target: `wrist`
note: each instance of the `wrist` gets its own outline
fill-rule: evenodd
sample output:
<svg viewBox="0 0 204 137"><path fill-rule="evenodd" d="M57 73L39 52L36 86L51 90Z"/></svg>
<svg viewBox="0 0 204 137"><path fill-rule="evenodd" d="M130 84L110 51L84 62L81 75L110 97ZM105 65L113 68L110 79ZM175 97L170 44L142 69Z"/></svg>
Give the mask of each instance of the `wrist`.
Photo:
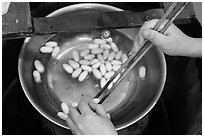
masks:
<svg viewBox="0 0 204 137"><path fill-rule="evenodd" d="M186 51L187 51L185 55L185 56L192 57L197 57L202 58L202 39L200 38L191 38L189 37L187 41Z"/></svg>

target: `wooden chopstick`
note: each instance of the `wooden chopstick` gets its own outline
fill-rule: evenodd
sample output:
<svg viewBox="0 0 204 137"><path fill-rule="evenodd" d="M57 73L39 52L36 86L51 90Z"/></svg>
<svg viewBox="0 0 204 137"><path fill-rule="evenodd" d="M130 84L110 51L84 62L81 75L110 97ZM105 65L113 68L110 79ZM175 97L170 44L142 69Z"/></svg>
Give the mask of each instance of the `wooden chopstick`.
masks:
<svg viewBox="0 0 204 137"><path fill-rule="evenodd" d="M115 74L107 83L104 87L95 97L96 98L97 98L105 91L106 91L108 86L123 69L128 65L130 61L134 60L134 61L131 65L126 71L122 73L121 77L120 77L109 91L103 96L99 102L99 104L103 103L103 102L110 94L115 88L123 79L126 75L139 61L153 45L151 42L147 41L146 40L143 46L142 46L138 52L136 52L132 53L130 57L121 67ZM167 30L167 29L172 23L175 19L181 12L185 7L188 3L184 3L179 10L175 12L173 17L167 22L163 28L158 32L163 33ZM162 18L159 21L155 26L153 29L157 31L159 31L158 30L160 26L170 14L175 7L176 5L176 3L173 3L172 5Z"/></svg>

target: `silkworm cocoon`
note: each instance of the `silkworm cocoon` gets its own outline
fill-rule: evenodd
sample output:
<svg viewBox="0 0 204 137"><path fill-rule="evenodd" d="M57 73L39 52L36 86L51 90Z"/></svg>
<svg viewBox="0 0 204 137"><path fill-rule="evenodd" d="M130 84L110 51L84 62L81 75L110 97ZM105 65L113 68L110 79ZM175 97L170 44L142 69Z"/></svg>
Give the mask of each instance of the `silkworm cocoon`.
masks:
<svg viewBox="0 0 204 137"><path fill-rule="evenodd" d="M101 64L100 67L101 74L104 75L106 74L106 66L103 64Z"/></svg>
<svg viewBox="0 0 204 137"><path fill-rule="evenodd" d="M117 60L119 60L120 59L122 55L122 51L120 49L120 51L116 53L115 58Z"/></svg>
<svg viewBox="0 0 204 137"><path fill-rule="evenodd" d="M63 120L66 120L68 117L68 115L62 112L58 112L57 115L57 116Z"/></svg>
<svg viewBox="0 0 204 137"><path fill-rule="evenodd" d="M126 54L122 54L121 59L122 57L122 63L124 63L128 58Z"/></svg>
<svg viewBox="0 0 204 137"><path fill-rule="evenodd" d="M102 44L101 43L100 48L105 49L110 49L112 47L108 44Z"/></svg>
<svg viewBox="0 0 204 137"><path fill-rule="evenodd" d="M97 69L101 64L101 62L99 61L94 64L92 66L93 69Z"/></svg>
<svg viewBox="0 0 204 137"><path fill-rule="evenodd" d="M46 42L45 45L46 46L54 48L54 47L58 46L57 42L53 41L48 41L50 42Z"/></svg>
<svg viewBox="0 0 204 137"><path fill-rule="evenodd" d="M80 59L79 64L84 65L90 65L90 61L86 60L81 60Z"/></svg>
<svg viewBox="0 0 204 137"><path fill-rule="evenodd" d="M69 65L68 64L64 64L62 65L64 70L70 74L73 72L73 68Z"/></svg>
<svg viewBox="0 0 204 137"><path fill-rule="evenodd" d="M82 72L82 68L77 68L72 74L73 79L74 78L77 78L80 74Z"/></svg>
<svg viewBox="0 0 204 137"><path fill-rule="evenodd" d="M121 65L123 63L121 61L117 60L112 60L111 63L113 65Z"/></svg>
<svg viewBox="0 0 204 137"><path fill-rule="evenodd" d="M33 76L36 83L38 83L42 82L40 73L36 70L33 71Z"/></svg>
<svg viewBox="0 0 204 137"><path fill-rule="evenodd" d="M80 58L79 55L79 54L77 50L73 50L72 52L72 56L75 61L78 62Z"/></svg>
<svg viewBox="0 0 204 137"><path fill-rule="evenodd" d="M111 42L110 45L112 49L114 52L118 52L119 50L117 46L114 42Z"/></svg>
<svg viewBox="0 0 204 137"><path fill-rule="evenodd" d="M77 107L78 106L78 102L72 102L71 105L73 107Z"/></svg>
<svg viewBox="0 0 204 137"><path fill-rule="evenodd" d="M94 45L95 44L102 45L100 44L105 44L107 42L105 40L101 39L97 39L99 38L93 40Z"/></svg>
<svg viewBox="0 0 204 137"><path fill-rule="evenodd" d="M46 70L45 69L43 65L39 60L35 60L34 63L35 68L41 73L42 73Z"/></svg>
<svg viewBox="0 0 204 137"><path fill-rule="evenodd" d="M85 60L90 60L94 58L96 56L92 54L88 54L85 56L84 57Z"/></svg>
<svg viewBox="0 0 204 137"><path fill-rule="evenodd" d="M97 57L102 63L105 63L105 61L102 55L100 54L98 54Z"/></svg>
<svg viewBox="0 0 204 137"><path fill-rule="evenodd" d="M54 50L53 49L52 47L44 46L40 48L40 52L43 53L50 53Z"/></svg>
<svg viewBox="0 0 204 137"><path fill-rule="evenodd" d="M87 55L88 53L89 55L90 50L88 49L86 49L80 52L80 56L83 57Z"/></svg>
<svg viewBox="0 0 204 137"><path fill-rule="evenodd" d="M139 69L139 76L140 78L144 78L146 75L146 68L143 66L142 65Z"/></svg>
<svg viewBox="0 0 204 137"><path fill-rule="evenodd" d="M97 79L101 79L102 77L102 76L101 72L97 69L93 69L92 71L94 75Z"/></svg>
<svg viewBox="0 0 204 137"><path fill-rule="evenodd" d="M101 88L103 88L107 82L105 78L103 78L105 77L101 78L100 83Z"/></svg>
<svg viewBox="0 0 204 137"><path fill-rule="evenodd" d="M96 63L97 62L99 62L99 60L95 58L91 60L90 63L92 65Z"/></svg>
<svg viewBox="0 0 204 137"><path fill-rule="evenodd" d="M70 60L68 61L70 66L74 69L80 68L79 67L79 63L77 63L77 62L73 60Z"/></svg>
<svg viewBox="0 0 204 137"><path fill-rule="evenodd" d="M93 54L99 54L103 53L104 50L101 48L94 48L96 49L92 49L91 52Z"/></svg>
<svg viewBox="0 0 204 137"><path fill-rule="evenodd" d="M111 72L107 72L104 76L107 80L108 79L112 77L115 73L114 71L109 71Z"/></svg>
<svg viewBox="0 0 204 137"><path fill-rule="evenodd" d="M100 100L98 98L94 98L93 101L94 103L98 104Z"/></svg>
<svg viewBox="0 0 204 137"><path fill-rule="evenodd" d="M110 51L109 50L105 50L103 54L103 58L106 59L108 58Z"/></svg>
<svg viewBox="0 0 204 137"><path fill-rule="evenodd" d="M81 65L81 67L82 69L87 71L90 72L92 71L92 67L85 65Z"/></svg>
<svg viewBox="0 0 204 137"><path fill-rule="evenodd" d="M99 44L91 43L90 43L88 47L90 49L92 49L99 48Z"/></svg>
<svg viewBox="0 0 204 137"><path fill-rule="evenodd" d="M118 65L113 65L112 68L113 71L116 71L122 66Z"/></svg>
<svg viewBox="0 0 204 137"><path fill-rule="evenodd" d="M64 102L61 103L61 108L65 114L69 114L69 109L68 105Z"/></svg>
<svg viewBox="0 0 204 137"><path fill-rule="evenodd" d="M56 57L60 51L60 50L59 46L58 46L54 47L54 48L51 55L52 57Z"/></svg>
<svg viewBox="0 0 204 137"><path fill-rule="evenodd" d="M84 71L79 75L78 80L81 82L85 80L85 79L88 75L88 71Z"/></svg>
<svg viewBox="0 0 204 137"><path fill-rule="evenodd" d="M110 61L114 59L115 57L115 52L111 52L108 57L109 62Z"/></svg>
<svg viewBox="0 0 204 137"><path fill-rule="evenodd" d="M112 70L112 66L110 62L108 61L105 62L106 68L107 71L111 71Z"/></svg>

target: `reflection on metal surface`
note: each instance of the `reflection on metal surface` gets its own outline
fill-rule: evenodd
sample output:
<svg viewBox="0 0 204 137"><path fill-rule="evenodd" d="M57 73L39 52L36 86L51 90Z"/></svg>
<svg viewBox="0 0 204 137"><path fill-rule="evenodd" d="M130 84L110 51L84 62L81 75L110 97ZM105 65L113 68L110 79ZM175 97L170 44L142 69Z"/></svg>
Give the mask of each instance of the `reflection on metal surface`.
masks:
<svg viewBox="0 0 204 137"><path fill-rule="evenodd" d="M67 129L66 123L58 118L56 114L60 109L60 104L63 99L67 101L76 101L83 94L83 98L89 99L94 96L94 93L98 91L92 89L95 85L93 81L85 84L80 84L79 89L73 92L73 89L76 85L74 80L70 80L68 76L62 71L61 64L67 60L70 56L69 52L74 48L83 48L87 45L81 45L95 37L97 37L97 34L67 34L65 33L56 35L50 38L59 42L61 51L56 59L50 58L50 55L39 55L38 50L49 36L36 36L30 39L27 44L25 41L20 54L19 63L19 74L22 86L27 97L32 104L41 114L54 123ZM136 122L147 114L155 104L160 96L165 82L166 70L164 55L156 48L152 48L133 70L131 74L130 74L132 82L129 82L127 92L118 91L110 95L110 99L104 102L104 107L110 110L111 119L117 130L122 129ZM133 43L132 39L134 39L138 29L123 29L118 31L113 30L112 35L117 44L123 51L127 53L131 50ZM117 8L100 4L78 4L80 5L70 6L48 15L53 16L67 13L72 14L72 11L76 11L81 12L87 5L92 8L90 9L92 12L99 11L108 11L119 10ZM40 59L47 69L43 75L43 83L37 86L33 81L32 75L30 75L33 69L33 62L36 58ZM142 81L138 76L138 70L140 65L144 65L147 69L146 79ZM115 101L115 104L112 104L113 109L109 105ZM122 83L120 88L124 88ZM70 98L73 94L74 98ZM88 35L85 38L84 35ZM117 100L111 100L115 98ZM86 89L86 92L83 90Z"/></svg>

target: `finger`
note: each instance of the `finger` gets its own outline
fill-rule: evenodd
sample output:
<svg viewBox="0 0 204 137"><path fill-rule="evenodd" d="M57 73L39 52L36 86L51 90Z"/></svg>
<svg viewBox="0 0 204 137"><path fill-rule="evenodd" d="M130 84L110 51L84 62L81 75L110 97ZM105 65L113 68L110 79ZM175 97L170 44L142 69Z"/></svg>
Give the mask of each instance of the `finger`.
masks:
<svg viewBox="0 0 204 137"><path fill-rule="evenodd" d="M75 135L80 135L80 133L76 131L73 131L72 129L72 134Z"/></svg>
<svg viewBox="0 0 204 137"><path fill-rule="evenodd" d="M152 29L156 24L159 20L158 19L154 19L149 21L144 22L144 23L140 29L135 39L133 48L135 52L136 50L136 53L143 44L145 39L144 38L141 34L142 31L147 28Z"/></svg>
<svg viewBox="0 0 204 137"><path fill-rule="evenodd" d="M159 19L151 19L153 20L145 21L141 28L142 29L148 28L153 29L156 24L158 23Z"/></svg>
<svg viewBox="0 0 204 137"><path fill-rule="evenodd" d="M98 115L108 118L108 116L105 110L101 104L96 104L92 102L87 103L89 104L90 108L98 114Z"/></svg>
<svg viewBox="0 0 204 137"><path fill-rule="evenodd" d="M67 117L66 122L67 126L72 130L75 130L76 128L75 123L69 118L71 117Z"/></svg>
<svg viewBox="0 0 204 137"><path fill-rule="evenodd" d="M67 125L70 129L72 133L72 134L77 135L78 134L77 127L73 121L68 117L66 120L66 123Z"/></svg>
<svg viewBox="0 0 204 137"><path fill-rule="evenodd" d="M80 102L79 103L78 108L81 114L93 114L93 112L90 108L87 102L83 101L82 101Z"/></svg>
<svg viewBox="0 0 204 137"><path fill-rule="evenodd" d="M155 19L148 21L144 22L144 23L140 29L138 33L137 45L138 43L139 47L140 45L141 47L144 42L144 37L142 35L142 31L145 29L153 29L155 25L156 25L159 20L160 19Z"/></svg>
<svg viewBox="0 0 204 137"><path fill-rule="evenodd" d="M138 35L137 35L135 40L134 41L133 46L129 54L130 56L132 52L138 52L140 48L140 45L137 43L139 43L138 39Z"/></svg>
<svg viewBox="0 0 204 137"><path fill-rule="evenodd" d="M147 29L144 29L142 33L143 37L150 41L154 44L158 46L161 46L166 45L167 40L168 41L166 36L156 31Z"/></svg>
<svg viewBox="0 0 204 137"><path fill-rule="evenodd" d="M143 35L142 34L144 30L149 29L149 30L153 29L156 25L158 23L159 19L153 19L155 20L146 21L140 29L138 36L138 42L137 42L140 47L143 45L145 40ZM157 30L158 31L160 31L168 21L169 20L164 20L161 24Z"/></svg>
<svg viewBox="0 0 204 137"><path fill-rule="evenodd" d="M147 21L143 24L141 28L140 27L141 30L149 28L147 29L153 29L159 21L159 19L152 19L154 20ZM160 31L168 21L169 20L164 19L166 20L163 20L163 21L157 30L158 31Z"/></svg>
<svg viewBox="0 0 204 137"><path fill-rule="evenodd" d="M75 123L76 123L78 118L80 115L80 114L76 107L74 107L70 109L69 114L70 119Z"/></svg>

